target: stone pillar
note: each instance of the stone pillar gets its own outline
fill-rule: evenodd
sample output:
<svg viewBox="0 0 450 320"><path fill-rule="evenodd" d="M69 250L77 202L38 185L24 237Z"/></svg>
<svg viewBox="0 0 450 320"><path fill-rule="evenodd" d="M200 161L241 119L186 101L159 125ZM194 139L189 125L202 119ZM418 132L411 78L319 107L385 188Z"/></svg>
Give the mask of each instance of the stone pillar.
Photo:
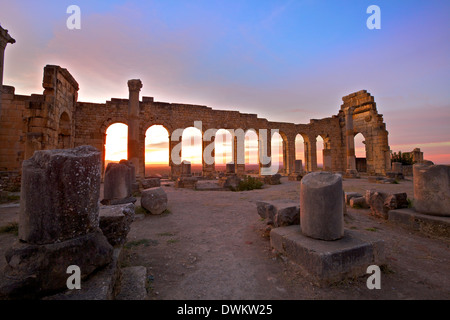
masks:
<svg viewBox="0 0 450 320"><path fill-rule="evenodd" d="M354 108L350 107L344 110L345 116L346 141L347 161L346 175L353 176L357 175L356 164L355 150L354 143L354 135L353 118L353 114Z"/></svg>
<svg viewBox="0 0 450 320"><path fill-rule="evenodd" d="M285 140L283 138L282 141L282 157L283 171L286 175L287 174L289 169L288 160L288 155L287 144Z"/></svg>
<svg viewBox="0 0 450 320"><path fill-rule="evenodd" d="M290 174L295 172L295 158L296 154L295 149L295 137L291 138L288 137L287 146L287 174Z"/></svg>
<svg viewBox="0 0 450 320"><path fill-rule="evenodd" d="M301 212L300 219L300 225L302 233L307 236L316 239L332 241L342 238L344 234L343 205L343 192L342 179L341 175L324 172L315 172L307 175L301 180L300 199Z"/></svg>
<svg viewBox="0 0 450 320"><path fill-rule="evenodd" d="M142 172L141 165L141 161L139 131L139 115L140 111L139 100L139 93L142 86L141 80L128 80L129 95L128 116L128 158L134 165L136 169L136 175L144 177L144 172Z"/></svg>
<svg viewBox="0 0 450 320"><path fill-rule="evenodd" d="M98 214L99 206L98 202L100 190L100 152L92 146L82 146L74 149L36 151L33 157L23 162L20 212L19 217L19 239L28 243L37 244L44 244L67 240L96 230L99 225Z"/></svg>
<svg viewBox="0 0 450 320"><path fill-rule="evenodd" d="M105 171L104 182L104 200L116 200L129 198L132 194L133 174L134 171L131 166L125 163L109 163Z"/></svg>
<svg viewBox="0 0 450 320"><path fill-rule="evenodd" d="M205 149L210 145L215 143L214 141L214 137L211 137L211 141L206 141L202 140L202 174L204 177L211 178L214 176L215 170L215 163L209 164L205 161ZM215 149L213 149L208 157L211 156L213 160L214 159L215 153Z"/></svg>
<svg viewBox="0 0 450 320"><path fill-rule="evenodd" d="M413 169L414 193L414 206L417 212L425 214L440 216L450 216L450 165L444 165L414 164Z"/></svg>
<svg viewBox="0 0 450 320"><path fill-rule="evenodd" d="M2 103L3 82L4 57L4 54L6 47L8 43L14 44L15 40L8 34L8 30L4 29L0 26L0 113L1 115Z"/></svg>
<svg viewBox="0 0 450 320"><path fill-rule="evenodd" d="M305 171L307 172L311 172L310 154L309 149L309 143L305 141L304 142L304 151L305 167Z"/></svg>
<svg viewBox="0 0 450 320"><path fill-rule="evenodd" d="M233 140L233 161L235 165L235 172L239 175L244 175L245 173L245 142L244 144L245 137L244 135L244 139L240 139L236 135Z"/></svg>
<svg viewBox="0 0 450 320"><path fill-rule="evenodd" d="M267 169L265 168L270 168L272 164L271 153L271 136L270 129L267 129L267 137L266 141L263 141L262 137L260 132L258 136L259 166L259 175L267 174ZM264 164L262 163L263 161L263 157L269 157L270 159L269 163Z"/></svg>
<svg viewBox="0 0 450 320"><path fill-rule="evenodd" d="M169 139L169 164L171 168L171 179L174 180L181 176L181 162L179 163L180 162L175 163L172 158L172 155L173 149L179 145L181 146L182 142L182 136L179 137L179 141L172 141L172 136L170 136ZM179 148L178 159L179 157L178 161L181 161L181 148Z"/></svg>
<svg viewBox="0 0 450 320"><path fill-rule="evenodd" d="M236 174L236 167L234 163L227 163L226 166L226 175L232 175Z"/></svg>
<svg viewBox="0 0 450 320"><path fill-rule="evenodd" d="M309 152L308 158L309 164L309 170L307 171L315 172L313 171L317 171L317 146L315 138L310 140L308 152Z"/></svg>

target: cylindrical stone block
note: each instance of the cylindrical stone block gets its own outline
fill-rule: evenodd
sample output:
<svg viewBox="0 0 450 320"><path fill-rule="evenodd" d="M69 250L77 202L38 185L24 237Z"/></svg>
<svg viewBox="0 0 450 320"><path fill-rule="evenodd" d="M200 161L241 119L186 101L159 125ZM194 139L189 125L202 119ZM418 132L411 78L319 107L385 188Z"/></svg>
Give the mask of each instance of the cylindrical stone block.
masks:
<svg viewBox="0 0 450 320"><path fill-rule="evenodd" d="M343 207L343 193L342 178L340 175L327 172L315 172L307 175L301 180L300 201L301 210L300 219L300 225L302 233L307 236L316 239L332 241L342 238L344 234Z"/></svg>
<svg viewBox="0 0 450 320"><path fill-rule="evenodd" d="M132 178L132 170L130 166L124 163L109 163L105 171L104 184L104 199L108 200L117 199L123 199L131 196L132 192L131 184Z"/></svg>
<svg viewBox="0 0 450 320"><path fill-rule="evenodd" d="M417 212L431 215L442 216L450 216L450 165L439 165L415 164L413 167L414 193L414 206Z"/></svg>
<svg viewBox="0 0 450 320"><path fill-rule="evenodd" d="M100 153L96 148L89 146L81 146L74 149L36 151L31 158L23 162L22 174L21 199L19 219L19 239L32 244L49 244L74 238L88 233L99 228L99 209L98 204L100 189L101 170Z"/></svg>

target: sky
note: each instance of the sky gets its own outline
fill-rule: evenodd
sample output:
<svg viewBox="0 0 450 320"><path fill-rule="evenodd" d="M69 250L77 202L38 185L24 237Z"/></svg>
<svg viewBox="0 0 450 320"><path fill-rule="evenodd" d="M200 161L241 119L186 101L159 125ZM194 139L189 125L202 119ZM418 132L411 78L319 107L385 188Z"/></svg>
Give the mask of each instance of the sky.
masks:
<svg viewBox="0 0 450 320"><path fill-rule="evenodd" d="M45 64L56 64L68 69L80 85L79 101L104 103L107 99L128 97L127 80L138 78L144 83L141 95L154 97L156 101L175 102L205 105L220 110L236 110L246 113L255 113L272 121L303 123L337 114L344 95L364 89L372 94L387 126L391 150L407 152L419 147L424 153L424 157L437 163L450 164L450 1L333 0L225 1L204 0L188 1L163 0L157 1L62 1L0 0L0 23L18 42L8 46L5 55L4 84L14 86L18 94L42 93L42 75ZM67 8L74 4L81 8L81 30L69 30L66 26ZM381 8L381 30L369 30L365 23L370 16L366 11L371 4Z"/></svg>

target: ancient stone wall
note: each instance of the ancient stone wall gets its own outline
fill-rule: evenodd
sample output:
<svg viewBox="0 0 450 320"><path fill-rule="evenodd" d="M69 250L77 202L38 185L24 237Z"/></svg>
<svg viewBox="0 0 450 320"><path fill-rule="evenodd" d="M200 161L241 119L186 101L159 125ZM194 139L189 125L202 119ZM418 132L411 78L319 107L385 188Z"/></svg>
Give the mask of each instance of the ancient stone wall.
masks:
<svg viewBox="0 0 450 320"><path fill-rule="evenodd" d="M42 95L32 94L31 96L15 95L15 87L3 86L2 103L2 111L0 115L0 171L12 171L21 169L22 161L31 157L36 150L63 148L70 148L74 146L75 126L73 119L77 98L78 84L66 69L57 66L47 65L44 69L43 87L44 91Z"/></svg>
<svg viewBox="0 0 450 320"><path fill-rule="evenodd" d="M216 110L206 106L174 103L158 102L151 97L144 96L132 103L138 103L136 127L138 131L138 137L134 152L137 156L136 174L140 177L144 177L145 149L145 132L153 125L162 125L167 129L170 140L176 129L185 129L201 122L201 131L203 135L208 129L225 129L232 130L241 129L245 132L252 129L258 134L260 129L277 129L283 140L283 155L284 173L289 174L295 171L295 138L299 134L303 137L305 148L305 171L317 171L317 152L316 139L320 135L324 142L324 171L343 172L352 168L351 160L354 156L353 137L358 133L362 133L366 139L367 167L368 174L384 174L390 166L389 157L388 133L382 117L377 112L373 96L363 90L344 97L341 109L337 115L319 120L314 118L307 124L299 124L269 121L254 114L247 114L236 111ZM43 95L20 96L14 94L14 87L7 87L2 99L4 107L0 120L0 171L20 171L22 161L31 157L35 150L73 147L83 145L92 145L101 151L103 161L105 155L106 131L111 124L118 123L130 124L130 100L113 98L105 103L77 102L78 84L66 69L49 65L44 68ZM214 165L203 163L203 175L208 175L214 172ZM170 159L173 174L177 175L181 172L179 167ZM236 164L238 148L245 148L235 140L234 157ZM243 173L244 165L236 165L236 173ZM169 153L178 143L178 141L170 142ZM270 142L264 151L271 156ZM203 141L203 150L213 142ZM353 120L349 129L348 120ZM264 147L260 143L260 151Z"/></svg>

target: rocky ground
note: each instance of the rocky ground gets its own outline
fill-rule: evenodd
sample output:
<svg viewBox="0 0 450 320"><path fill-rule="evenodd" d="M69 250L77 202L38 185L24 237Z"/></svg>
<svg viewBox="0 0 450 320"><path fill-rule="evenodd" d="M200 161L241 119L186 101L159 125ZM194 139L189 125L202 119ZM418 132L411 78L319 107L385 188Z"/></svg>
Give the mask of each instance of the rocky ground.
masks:
<svg viewBox="0 0 450 320"><path fill-rule="evenodd" d="M342 282L329 287L318 287L312 284L296 265L271 250L265 222L261 220L256 211L256 201L282 199L299 200L300 183L282 178L282 185L267 186L263 189L243 192L219 191L197 191L164 186L169 201L168 210L160 216L140 215L132 225L124 251L123 266L146 266L148 276L148 299L231 299L235 300L250 299L450 299L450 240L429 237L401 229L384 220L370 216L369 209L348 209L344 227L377 236L385 241L387 262L381 278L381 290L369 290L366 286L367 276ZM413 181L405 180L397 184L375 184L363 179L345 179L343 188L347 192L363 192L367 189L375 189L390 192L406 192L409 198L413 199ZM0 228L18 219L18 203L0 204ZM0 232L0 270L5 267L4 253L17 237L14 233Z"/></svg>

